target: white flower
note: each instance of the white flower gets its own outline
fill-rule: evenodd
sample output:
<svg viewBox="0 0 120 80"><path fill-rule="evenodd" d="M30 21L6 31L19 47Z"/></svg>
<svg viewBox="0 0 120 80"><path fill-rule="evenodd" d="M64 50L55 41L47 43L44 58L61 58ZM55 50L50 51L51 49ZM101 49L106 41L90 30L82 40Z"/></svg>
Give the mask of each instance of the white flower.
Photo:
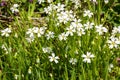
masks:
<svg viewBox="0 0 120 80"><path fill-rule="evenodd" d="M32 67L30 66L28 70L28 74L31 74L32 72Z"/></svg>
<svg viewBox="0 0 120 80"><path fill-rule="evenodd" d="M40 4L46 1L42 0L38 0L39 5Z"/></svg>
<svg viewBox="0 0 120 80"><path fill-rule="evenodd" d="M85 10L83 15L84 17L89 16L87 17L91 18L93 14L90 10Z"/></svg>
<svg viewBox="0 0 120 80"><path fill-rule="evenodd" d="M66 5L58 3L56 7L57 11L58 12L63 11L65 6Z"/></svg>
<svg viewBox="0 0 120 80"><path fill-rule="evenodd" d="M5 54L9 54L8 53L12 52L12 48L11 47L7 48L6 45L3 44L1 47L5 52Z"/></svg>
<svg viewBox="0 0 120 80"><path fill-rule="evenodd" d="M11 13L19 12L19 10L17 9L19 5L17 4L15 4L9 9L13 12Z"/></svg>
<svg viewBox="0 0 120 80"><path fill-rule="evenodd" d="M75 4L75 8L77 8L82 5L79 3L81 3L80 0L71 0L73 4L74 3Z"/></svg>
<svg viewBox="0 0 120 80"><path fill-rule="evenodd" d="M62 40L66 40L68 35L64 33L61 33L58 37L60 41Z"/></svg>
<svg viewBox="0 0 120 80"><path fill-rule="evenodd" d="M29 28L26 33L28 35L31 37L35 36L34 35L34 29L33 28Z"/></svg>
<svg viewBox="0 0 120 80"><path fill-rule="evenodd" d="M42 49L44 53L51 53L52 52L52 48L50 47L43 47Z"/></svg>
<svg viewBox="0 0 120 80"><path fill-rule="evenodd" d="M56 10L56 5L51 4L46 8L44 8L44 12L47 14L51 15L53 10Z"/></svg>
<svg viewBox="0 0 120 80"><path fill-rule="evenodd" d="M69 18L66 12L63 11L57 14L59 22L62 23L63 21L64 24L68 22L69 20Z"/></svg>
<svg viewBox="0 0 120 80"><path fill-rule="evenodd" d="M85 25L84 23L85 29L92 29L94 24L95 23L91 23L88 21Z"/></svg>
<svg viewBox="0 0 120 80"><path fill-rule="evenodd" d="M41 62L40 61L39 57L37 57L36 62L37 63Z"/></svg>
<svg viewBox="0 0 120 80"><path fill-rule="evenodd" d="M53 2L53 0L47 0L48 4L49 3Z"/></svg>
<svg viewBox="0 0 120 80"><path fill-rule="evenodd" d="M115 37L110 37L110 39L106 42L109 44L109 48L112 49L113 48L117 48L120 43L119 39Z"/></svg>
<svg viewBox="0 0 120 80"><path fill-rule="evenodd" d="M34 41L34 35L30 36L25 39L30 43Z"/></svg>
<svg viewBox="0 0 120 80"><path fill-rule="evenodd" d="M74 26L73 27L78 29L83 27L83 26L80 22L82 21L80 19L76 20L78 19L74 19L73 22L72 21L70 26Z"/></svg>
<svg viewBox="0 0 120 80"><path fill-rule="evenodd" d="M1 47L4 51L7 51L7 47L3 44Z"/></svg>
<svg viewBox="0 0 120 80"><path fill-rule="evenodd" d="M112 70L113 67L114 69L114 65L112 64L110 64L108 68L108 71L111 72Z"/></svg>
<svg viewBox="0 0 120 80"><path fill-rule="evenodd" d="M54 32L49 31L46 35L48 41L50 38L54 38Z"/></svg>
<svg viewBox="0 0 120 80"><path fill-rule="evenodd" d="M95 0L89 0L95 3L97 3L97 1Z"/></svg>
<svg viewBox="0 0 120 80"><path fill-rule="evenodd" d="M56 57L54 53L52 53L52 55L48 57L51 63L52 62L55 61L53 62L58 63L58 61L59 57L57 55Z"/></svg>
<svg viewBox="0 0 120 80"><path fill-rule="evenodd" d="M74 14L73 16L73 11L71 10L69 11L65 11L66 15L67 14L69 22L70 21L74 20L75 16Z"/></svg>
<svg viewBox="0 0 120 80"><path fill-rule="evenodd" d="M75 33L75 28L72 26L68 27L65 29L67 30L66 34L72 36L73 36L74 31Z"/></svg>
<svg viewBox="0 0 120 80"><path fill-rule="evenodd" d="M78 37L79 36L81 36L85 34L85 30L83 28L79 28L79 30L77 30Z"/></svg>
<svg viewBox="0 0 120 80"><path fill-rule="evenodd" d="M96 33L97 31L99 35L101 35L105 32L106 34L108 32L107 28L106 28L101 25L97 25L99 26L95 26L96 30Z"/></svg>
<svg viewBox="0 0 120 80"><path fill-rule="evenodd" d="M42 36L47 28L45 27L42 27L38 28L34 28L33 31L35 33L37 33L37 36L40 37Z"/></svg>
<svg viewBox="0 0 120 80"><path fill-rule="evenodd" d="M14 78L17 80L18 79L18 75L16 74L15 73Z"/></svg>
<svg viewBox="0 0 120 80"><path fill-rule="evenodd" d="M72 58L68 61L73 65L75 65L77 63L77 59L75 58L76 59Z"/></svg>
<svg viewBox="0 0 120 80"><path fill-rule="evenodd" d="M82 55L83 59L84 57L83 62L91 63L91 58L92 58L96 57L92 54L90 53L92 52L87 52L86 56L85 54Z"/></svg>
<svg viewBox="0 0 120 80"><path fill-rule="evenodd" d="M112 31L112 35L114 35L118 33L120 33L120 26L116 27L114 27Z"/></svg>
<svg viewBox="0 0 120 80"><path fill-rule="evenodd" d="M110 0L104 0L104 1L106 5L109 1Z"/></svg>
<svg viewBox="0 0 120 80"><path fill-rule="evenodd" d="M2 36L8 37L9 35L10 32L11 34L11 28L7 28L3 30L1 30L2 35L1 33L1 37Z"/></svg>

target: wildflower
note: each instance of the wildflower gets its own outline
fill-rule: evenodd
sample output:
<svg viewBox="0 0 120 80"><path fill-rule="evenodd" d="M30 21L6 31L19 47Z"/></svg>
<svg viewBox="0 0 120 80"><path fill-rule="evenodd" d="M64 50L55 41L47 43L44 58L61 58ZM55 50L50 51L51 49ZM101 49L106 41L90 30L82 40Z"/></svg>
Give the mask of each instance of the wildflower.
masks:
<svg viewBox="0 0 120 80"><path fill-rule="evenodd" d="M1 37L2 36L8 37L9 35L10 32L11 34L11 28L7 28L3 30L1 30L2 35L1 33Z"/></svg>
<svg viewBox="0 0 120 80"><path fill-rule="evenodd" d="M78 50L75 50L75 54L78 54Z"/></svg>
<svg viewBox="0 0 120 80"><path fill-rule="evenodd" d="M96 33L97 31L99 35L101 35L105 32L106 34L108 32L107 28L106 28L101 25L97 25L99 26L95 26L96 30Z"/></svg>
<svg viewBox="0 0 120 80"><path fill-rule="evenodd" d="M74 20L75 16L74 14L73 16L73 11L71 10L69 11L65 11L66 15L67 14L69 22L70 21Z"/></svg>
<svg viewBox="0 0 120 80"><path fill-rule="evenodd" d="M117 48L120 43L120 40L119 42L118 38L114 37L110 37L110 39L106 42L109 44L109 48L112 49L113 48Z"/></svg>
<svg viewBox="0 0 120 80"><path fill-rule="evenodd" d="M106 5L109 1L110 0L104 0L104 1Z"/></svg>
<svg viewBox="0 0 120 80"><path fill-rule="evenodd" d="M120 26L116 27L114 27L112 31L112 35L114 35L118 33L120 33Z"/></svg>
<svg viewBox="0 0 120 80"><path fill-rule="evenodd" d="M30 66L28 70L28 74L31 74L32 72L32 67Z"/></svg>
<svg viewBox="0 0 120 80"><path fill-rule="evenodd" d="M25 39L30 43L34 41L34 35L30 36Z"/></svg>
<svg viewBox="0 0 120 80"><path fill-rule="evenodd" d="M83 27L83 26L80 22L82 21L80 19L76 20L78 19L74 19L70 26L74 26L73 27L78 29Z"/></svg>
<svg viewBox="0 0 120 80"><path fill-rule="evenodd" d="M75 65L77 63L77 59L75 58L76 59L72 58L68 61L73 65Z"/></svg>
<svg viewBox="0 0 120 80"><path fill-rule="evenodd" d="M11 52L12 52L12 48L11 47L7 48L4 44L0 47L5 51L5 54L7 54Z"/></svg>
<svg viewBox="0 0 120 80"><path fill-rule="evenodd" d="M86 22L88 23L84 24L86 30L87 29L92 29L94 24L95 23Z"/></svg>
<svg viewBox="0 0 120 80"><path fill-rule="evenodd" d="M38 0L39 5L40 4L46 1L42 0Z"/></svg>
<svg viewBox="0 0 120 80"><path fill-rule="evenodd" d="M61 33L58 37L60 41L62 40L66 40L68 35L64 33Z"/></svg>
<svg viewBox="0 0 120 80"><path fill-rule="evenodd" d="M46 35L48 41L50 38L54 38L54 32L49 31Z"/></svg>
<svg viewBox="0 0 120 80"><path fill-rule="evenodd" d="M11 13L16 13L20 11L17 9L19 5L17 4L15 4L9 9L13 12Z"/></svg>
<svg viewBox="0 0 120 80"><path fill-rule="evenodd" d="M57 14L58 17L56 18L58 19L60 23L64 23L64 24L68 22L69 20L69 18L66 12L63 11Z"/></svg>
<svg viewBox="0 0 120 80"><path fill-rule="evenodd" d="M18 38L18 34L16 32L14 36L14 37Z"/></svg>
<svg viewBox="0 0 120 80"><path fill-rule="evenodd" d="M65 6L66 5L58 3L56 7L57 11L58 12L63 11Z"/></svg>
<svg viewBox="0 0 120 80"><path fill-rule="evenodd" d="M56 10L56 5L51 4L46 8L44 8L44 12L47 14L51 15L53 10Z"/></svg>
<svg viewBox="0 0 120 80"><path fill-rule="evenodd" d="M52 73L48 74L51 76L49 77L53 77Z"/></svg>
<svg viewBox="0 0 120 80"><path fill-rule="evenodd" d="M58 61L57 59L59 59L59 57L54 55L56 54L54 53L51 54L53 55L48 57L51 63L52 62L54 61L57 65Z"/></svg>
<svg viewBox="0 0 120 80"><path fill-rule="evenodd" d="M41 62L40 61L39 57L37 57L36 62L37 63Z"/></svg>
<svg viewBox="0 0 120 80"><path fill-rule="evenodd" d="M40 37L44 34L45 30L43 28L39 28L37 31L37 36Z"/></svg>
<svg viewBox="0 0 120 80"><path fill-rule="evenodd" d="M4 44L0 47L5 51L7 51L7 49L5 45Z"/></svg>
<svg viewBox="0 0 120 80"><path fill-rule="evenodd" d="M16 74L15 73L14 78L17 80L18 79L18 75Z"/></svg>
<svg viewBox="0 0 120 80"><path fill-rule="evenodd" d="M91 18L93 14L90 10L85 10L83 15L84 17L89 16L87 17Z"/></svg>
<svg viewBox="0 0 120 80"><path fill-rule="evenodd" d="M38 37L41 37L44 33L47 28L46 27L42 27L38 28L39 27L35 27L33 28L32 29L31 34L34 33L36 33ZM29 31L29 33L30 33L30 32Z"/></svg>
<svg viewBox="0 0 120 80"><path fill-rule="evenodd" d="M93 3L97 3L97 1L95 0L89 0L93 2Z"/></svg>
<svg viewBox="0 0 120 80"><path fill-rule="evenodd" d="M51 47L43 47L42 49L44 53L51 53L52 51Z"/></svg>
<svg viewBox="0 0 120 80"><path fill-rule="evenodd" d="M75 28L72 26L68 27L65 29L67 30L66 34L72 36L73 36L74 31L75 33Z"/></svg>
<svg viewBox="0 0 120 80"><path fill-rule="evenodd" d="M66 53L65 56L66 59L68 57Z"/></svg>
<svg viewBox="0 0 120 80"><path fill-rule="evenodd" d="M110 64L108 68L108 70L110 73L113 67L114 67L113 64Z"/></svg>
<svg viewBox="0 0 120 80"><path fill-rule="evenodd" d="M34 29L33 28L29 28L27 32L25 33L30 36L31 39L34 35Z"/></svg>
<svg viewBox="0 0 120 80"><path fill-rule="evenodd" d="M53 2L53 0L47 0L48 4L49 3Z"/></svg>
<svg viewBox="0 0 120 80"><path fill-rule="evenodd" d="M7 2L5 1L1 1L0 6L6 6L7 4Z"/></svg>
<svg viewBox="0 0 120 80"><path fill-rule="evenodd" d="M85 54L82 55L83 59L84 57L83 62L91 63L91 58L92 58L96 57L92 54L90 53L92 52L87 52L86 56Z"/></svg>
<svg viewBox="0 0 120 80"><path fill-rule="evenodd" d="M76 10L80 5L81 7L80 1L81 0L71 0L73 4L74 2Z"/></svg>
<svg viewBox="0 0 120 80"><path fill-rule="evenodd" d="M85 30L83 28L79 28L79 30L77 30L78 37L79 36L81 36L85 34Z"/></svg>

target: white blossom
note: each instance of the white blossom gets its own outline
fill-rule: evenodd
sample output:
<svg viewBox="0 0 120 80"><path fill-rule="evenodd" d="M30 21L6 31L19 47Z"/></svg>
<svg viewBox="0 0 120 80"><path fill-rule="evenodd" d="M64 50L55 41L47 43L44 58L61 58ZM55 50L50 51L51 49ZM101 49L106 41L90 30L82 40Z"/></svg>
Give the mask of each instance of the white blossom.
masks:
<svg viewBox="0 0 120 80"><path fill-rule="evenodd" d="M72 36L74 35L72 34L76 31L74 27L72 26L68 27L65 29L67 30L66 34Z"/></svg>
<svg viewBox="0 0 120 80"><path fill-rule="evenodd" d="M50 31L45 35L47 38L48 41L50 38L54 38L54 32Z"/></svg>
<svg viewBox="0 0 120 80"><path fill-rule="evenodd" d="M7 28L3 30L1 30L2 35L1 33L1 36L9 37L9 35L11 32L11 28Z"/></svg>
<svg viewBox="0 0 120 80"><path fill-rule="evenodd" d="M111 72L112 70L113 67L114 69L114 65L112 64L110 64L108 68L108 71Z"/></svg>
<svg viewBox="0 0 120 80"><path fill-rule="evenodd" d="M56 7L57 11L58 12L63 11L65 6L66 5L58 3Z"/></svg>
<svg viewBox="0 0 120 80"><path fill-rule="evenodd" d="M39 5L40 4L46 1L42 0L38 0Z"/></svg>
<svg viewBox="0 0 120 80"><path fill-rule="evenodd" d="M117 48L119 46L120 42L118 38L111 36L109 40L107 42L109 46L110 49L115 48Z"/></svg>
<svg viewBox="0 0 120 80"><path fill-rule="evenodd" d="M94 23L90 23L89 21L85 24L84 25L85 29L92 29L94 25Z"/></svg>
<svg viewBox="0 0 120 80"><path fill-rule="evenodd" d="M19 10L17 9L19 5L17 4L15 4L9 9L13 12L11 13L19 12Z"/></svg>
<svg viewBox="0 0 120 80"><path fill-rule="evenodd" d="M73 65L75 65L77 63L77 59L75 58L70 58L69 62Z"/></svg>
<svg viewBox="0 0 120 80"><path fill-rule="evenodd" d="M108 32L107 28L106 28L101 25L97 25L99 26L95 26L96 30L96 33L97 31L99 35L103 35L101 34L106 33Z"/></svg>
<svg viewBox="0 0 120 80"><path fill-rule="evenodd" d="M104 1L106 5L109 1L110 0L104 0Z"/></svg>
<svg viewBox="0 0 120 80"><path fill-rule="evenodd" d="M90 10L85 10L83 15L84 17L89 16L87 17L91 18L93 14Z"/></svg>
<svg viewBox="0 0 120 80"><path fill-rule="evenodd" d="M51 53L52 52L52 48L50 47L43 47L42 49L44 53Z"/></svg>
<svg viewBox="0 0 120 80"><path fill-rule="evenodd" d="M83 59L84 57L83 62L91 63L91 58L92 58L96 57L92 54L90 53L92 52L87 52L85 56L85 54L82 55Z"/></svg>
<svg viewBox="0 0 120 80"><path fill-rule="evenodd" d="M57 65L59 57L54 55L56 54L54 53L52 53L52 55L48 57L51 63L52 62L54 61Z"/></svg>
<svg viewBox="0 0 120 80"><path fill-rule="evenodd" d="M65 33L61 33L58 37L60 41L62 40L66 40L68 35Z"/></svg>

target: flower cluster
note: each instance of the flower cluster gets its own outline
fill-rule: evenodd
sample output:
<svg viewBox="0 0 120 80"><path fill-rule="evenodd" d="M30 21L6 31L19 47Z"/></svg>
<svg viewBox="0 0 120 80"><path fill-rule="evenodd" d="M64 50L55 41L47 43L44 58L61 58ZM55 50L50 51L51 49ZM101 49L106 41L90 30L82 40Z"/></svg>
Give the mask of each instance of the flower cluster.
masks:
<svg viewBox="0 0 120 80"><path fill-rule="evenodd" d="M15 13L19 12L18 7L20 5L17 4L15 4L9 9L13 12L11 13Z"/></svg>
<svg viewBox="0 0 120 80"><path fill-rule="evenodd" d="M32 43L30 42L34 41L35 36L33 35L36 34L37 34L37 37L42 37L40 36L44 35L45 31L47 28L46 27L42 27L38 28L39 27L32 27L34 28L29 28L27 32L26 31L27 38L26 38L28 42Z"/></svg>

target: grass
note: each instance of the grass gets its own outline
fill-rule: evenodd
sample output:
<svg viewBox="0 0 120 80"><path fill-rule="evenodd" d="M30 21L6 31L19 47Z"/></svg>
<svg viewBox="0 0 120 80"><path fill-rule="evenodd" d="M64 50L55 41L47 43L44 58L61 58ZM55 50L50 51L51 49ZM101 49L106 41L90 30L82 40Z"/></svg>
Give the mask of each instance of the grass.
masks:
<svg viewBox="0 0 120 80"><path fill-rule="evenodd" d="M103 5L106 5L103 0L98 0L97 3L90 2L89 0L87 2L81 1L80 6L78 4L78 8L74 8L75 4L70 1L69 3L65 0L65 2L63 1L57 0L51 3L46 3L38 4L37 0L31 3L27 1L23 0L23 2L21 1L16 2L18 1L11 0L9 5L8 3L8 5L13 6L14 2L19 4L18 10L19 8L19 13L16 15L12 13L10 9L7 9L7 13L14 19L10 22L3 22L2 17L0 19L0 29L1 31L8 27L13 31L9 34L9 38L1 35L0 38L0 47L1 45L0 52L0 80L54 80L120 80L120 65L118 60L116 59L120 57L120 42L118 45L117 43L117 48L113 47L111 50L109 47L110 46L107 42L112 35L113 37L112 31L109 26L110 25L105 24L107 19L106 19L109 13L107 12L104 17L102 22L102 20L101 15L103 11ZM60 23L57 17L58 16L58 12L54 10L53 11L51 15L47 14L43 11L44 9L45 8L51 4L57 5L58 2L65 5L65 10L68 11L72 10L74 12L71 14L76 14L75 18L83 20L80 23L83 25L89 21L90 23L92 22L95 24L92 29L85 30L85 33L78 37L77 32L73 32L73 36L67 36L67 40L60 40L58 36L62 33L67 32L66 28L70 26L73 21L67 21L64 25L64 22ZM30 36L25 33L30 29L36 27L40 28L44 26L47 28L42 36L40 37L37 36L37 33L34 33L34 40L30 43L28 42L26 38ZM83 59L82 55L88 53L86 52L91 52L95 57L91 59L91 63L89 63L83 62L84 58ZM108 33L104 32L101 36L97 31L96 33L96 25L100 25L101 23L104 27L108 29ZM59 57L57 65L55 62L50 62L49 57L49 55L50 57L53 51L54 55ZM93 14L91 18L83 16L84 12L84 10L88 10L92 11ZM46 35L49 31L55 32L54 37L55 38L49 38L51 39L47 40ZM43 48L44 48L49 46L52 50L52 52L48 53L44 53ZM77 59L77 62L73 65L69 62L71 58ZM116 33L114 36L120 40L120 33ZM6 50L2 48L3 44L5 46ZM110 68L110 64L112 64L115 66ZM4 10L4 7L2 7L1 10ZM59 25L56 24L59 23ZM85 28L85 26L82 27Z"/></svg>

